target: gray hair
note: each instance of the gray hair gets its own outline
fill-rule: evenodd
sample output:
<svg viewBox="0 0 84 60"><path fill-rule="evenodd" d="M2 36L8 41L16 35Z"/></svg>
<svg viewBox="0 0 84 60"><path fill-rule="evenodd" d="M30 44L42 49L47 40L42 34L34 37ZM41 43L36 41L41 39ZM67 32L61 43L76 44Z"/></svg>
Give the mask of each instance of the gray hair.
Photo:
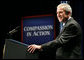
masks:
<svg viewBox="0 0 84 60"><path fill-rule="evenodd" d="M58 5L57 8L62 8L66 11L64 12L70 12L71 13L70 16L72 15L72 9L70 5L66 3L62 3Z"/></svg>

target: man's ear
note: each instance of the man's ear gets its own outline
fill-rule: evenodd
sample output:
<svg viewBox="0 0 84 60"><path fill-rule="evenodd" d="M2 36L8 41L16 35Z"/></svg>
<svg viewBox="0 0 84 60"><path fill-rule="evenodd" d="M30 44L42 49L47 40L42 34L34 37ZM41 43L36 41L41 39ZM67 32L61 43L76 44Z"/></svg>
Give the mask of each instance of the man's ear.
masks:
<svg viewBox="0 0 84 60"><path fill-rule="evenodd" d="M66 15L70 15L70 12L68 11L66 11Z"/></svg>

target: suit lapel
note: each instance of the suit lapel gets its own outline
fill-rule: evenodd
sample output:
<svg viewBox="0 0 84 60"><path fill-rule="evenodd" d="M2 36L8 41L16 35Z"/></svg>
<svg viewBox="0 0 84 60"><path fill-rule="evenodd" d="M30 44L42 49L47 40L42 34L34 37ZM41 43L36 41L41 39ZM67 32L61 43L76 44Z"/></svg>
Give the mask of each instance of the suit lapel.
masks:
<svg viewBox="0 0 84 60"><path fill-rule="evenodd" d="M60 31L60 35L65 29L68 23L72 20L73 20L73 18L69 18L71 19L67 20L61 32Z"/></svg>
<svg viewBox="0 0 84 60"><path fill-rule="evenodd" d="M64 31L65 30L68 23L70 23L71 20L73 20L73 18L69 18L71 19L67 21L64 26L62 30L59 34L57 38L55 39L58 39Z"/></svg>

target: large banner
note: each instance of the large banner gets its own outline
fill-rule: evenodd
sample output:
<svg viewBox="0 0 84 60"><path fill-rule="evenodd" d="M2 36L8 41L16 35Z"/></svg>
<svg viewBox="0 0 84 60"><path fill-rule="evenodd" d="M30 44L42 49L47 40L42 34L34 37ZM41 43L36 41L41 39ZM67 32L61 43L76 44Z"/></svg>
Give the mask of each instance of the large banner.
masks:
<svg viewBox="0 0 84 60"><path fill-rule="evenodd" d="M21 40L23 43L30 44L41 44L54 40L55 34L55 27L56 29L55 24L55 19L54 15L40 15L38 16L27 16L22 18L21 25Z"/></svg>

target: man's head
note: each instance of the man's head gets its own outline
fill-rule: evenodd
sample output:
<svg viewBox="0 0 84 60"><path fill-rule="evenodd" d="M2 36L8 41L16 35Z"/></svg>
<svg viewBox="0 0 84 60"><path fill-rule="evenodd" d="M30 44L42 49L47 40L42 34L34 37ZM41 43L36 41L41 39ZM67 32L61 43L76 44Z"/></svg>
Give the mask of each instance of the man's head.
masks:
<svg viewBox="0 0 84 60"><path fill-rule="evenodd" d="M72 9L69 4L65 3L62 3L58 5L57 8L57 17L60 23L61 22L65 22L69 17L70 16L72 15Z"/></svg>

